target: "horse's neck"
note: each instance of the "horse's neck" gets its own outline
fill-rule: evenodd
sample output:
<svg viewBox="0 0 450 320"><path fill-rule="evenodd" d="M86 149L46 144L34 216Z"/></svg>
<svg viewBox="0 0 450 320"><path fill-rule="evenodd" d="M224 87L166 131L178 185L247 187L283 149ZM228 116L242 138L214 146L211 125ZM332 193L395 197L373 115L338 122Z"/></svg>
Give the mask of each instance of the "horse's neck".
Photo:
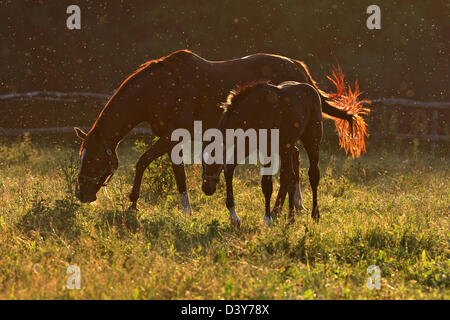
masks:
<svg viewBox="0 0 450 320"><path fill-rule="evenodd" d="M105 145L111 148L115 148L133 128L143 121L138 110L131 110L118 101L110 101L102 112L95 125L94 131L101 136Z"/></svg>

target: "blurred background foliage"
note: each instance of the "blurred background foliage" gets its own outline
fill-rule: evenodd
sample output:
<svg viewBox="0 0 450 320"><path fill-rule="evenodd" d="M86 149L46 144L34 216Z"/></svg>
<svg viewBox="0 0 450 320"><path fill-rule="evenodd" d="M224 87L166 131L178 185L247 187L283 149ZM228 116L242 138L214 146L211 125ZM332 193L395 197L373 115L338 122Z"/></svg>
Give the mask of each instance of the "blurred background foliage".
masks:
<svg viewBox="0 0 450 320"><path fill-rule="evenodd" d="M112 94L125 78L144 62L167 55L176 50L187 48L210 60L232 59L259 52L274 53L302 60L309 66L312 75L323 90L335 90L326 77L337 63L342 66L349 85L359 81L364 98L406 98L418 100L449 101L450 2L442 0L378 1L381 11L381 30L370 30L366 27L367 9L374 1L358 0L334 1L330 0L296 1L254 0L174 0L170 1L70 0L47 1L41 0L0 0L0 94L41 90L93 92ZM104 105L103 101L65 102L41 101L1 101L0 128L91 127ZM396 135L400 123L403 133L412 132L430 133L431 127L425 124L432 117L430 112L391 107L383 109L373 106L373 112L367 119L373 142L397 144ZM81 30L70 30L66 27L67 7L76 3L81 9ZM325 127L324 147L337 147L337 141L333 123L327 120ZM449 111L439 112L438 134L448 134ZM71 133L69 142L75 139ZM64 138L58 135L59 143Z"/></svg>
<svg viewBox="0 0 450 320"><path fill-rule="evenodd" d="M109 1L63 0L54 1L34 0L2 0L0 4L0 36L1 42L0 93L20 92L34 90L86 91L112 93L125 77L145 61L163 56L179 49L187 48L208 59L215 60L235 58L258 52L276 53L305 61L310 68L313 76L325 88L331 88L325 77L336 63L342 65L350 83L358 80L367 97L399 97L423 100L448 100L450 36L449 2L444 0L376 1L381 8L382 30L368 30L366 26L367 8L374 1L358 0L333 1L329 0L303 1L245 0L234 1L220 0L126 1L113 0ZM81 30L67 30L66 25L66 7L75 3L81 7Z"/></svg>

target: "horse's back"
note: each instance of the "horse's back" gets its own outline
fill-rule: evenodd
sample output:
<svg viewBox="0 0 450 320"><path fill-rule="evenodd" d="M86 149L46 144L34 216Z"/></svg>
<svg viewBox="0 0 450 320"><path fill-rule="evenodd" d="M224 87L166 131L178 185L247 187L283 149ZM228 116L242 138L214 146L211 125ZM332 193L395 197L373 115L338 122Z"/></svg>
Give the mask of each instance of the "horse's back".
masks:
<svg viewBox="0 0 450 320"><path fill-rule="evenodd" d="M304 96L308 96L312 98L318 98L319 102L320 100L320 95L315 87L308 83L301 82L295 81L284 81L278 85L278 89L279 88L283 91L288 92L292 92L303 95Z"/></svg>
<svg viewBox="0 0 450 320"><path fill-rule="evenodd" d="M293 108L302 113L312 116L314 121L321 121L322 116L321 99L319 94L315 87L307 83L301 83L294 81L285 81L277 86L282 97L283 97L283 101L289 101L289 107Z"/></svg>
<svg viewBox="0 0 450 320"><path fill-rule="evenodd" d="M248 77L249 81L262 80L267 80L275 84L277 84L283 81L290 80L301 82L310 82L308 75L304 68L294 60L283 56L263 53L257 53L240 58L226 61L210 62L219 69L223 69L225 73L237 73L243 78Z"/></svg>
<svg viewBox="0 0 450 320"><path fill-rule="evenodd" d="M227 92L237 85L260 80L266 80L276 85L284 81L289 80L300 82L312 83L305 66L296 61L286 57L278 55L262 53L258 53L239 58L227 60L219 61L208 60L188 50L178 50L165 57L155 60L155 63L148 63L146 72L154 73L156 64L163 67L158 77L163 78L169 74L169 78L179 78L201 87L213 87L217 86L218 91L223 91Z"/></svg>
<svg viewBox="0 0 450 320"><path fill-rule="evenodd" d="M244 57L234 59L218 61L208 60L189 50L179 50L159 59L147 62L141 70L145 68L147 72L154 72L156 65L163 66L164 71L170 75L177 75L189 78L188 74L193 75L198 74L209 81L216 80L223 83L226 79L228 75L234 86L240 82L260 80L267 80L275 84L288 80L310 83L311 80L305 66L297 61L280 55L261 53L252 54ZM243 81L236 81L236 76Z"/></svg>

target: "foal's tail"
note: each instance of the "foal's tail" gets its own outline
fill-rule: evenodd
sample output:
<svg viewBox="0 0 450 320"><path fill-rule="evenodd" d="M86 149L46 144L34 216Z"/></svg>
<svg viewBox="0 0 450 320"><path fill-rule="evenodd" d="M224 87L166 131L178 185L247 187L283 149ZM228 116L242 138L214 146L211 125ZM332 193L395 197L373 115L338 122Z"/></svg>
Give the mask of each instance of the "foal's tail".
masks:
<svg viewBox="0 0 450 320"><path fill-rule="evenodd" d="M327 77L333 84L336 88L336 93L328 93L319 89L316 83L312 78L305 64L302 61L294 60L304 68L312 84L320 94L322 102L322 114L323 118L334 119L336 128L339 138L339 144L346 152L346 154L350 153L353 157L359 157L361 153L366 153L365 138L369 136L367 129L367 125L363 117L369 113L371 110L363 105L371 102L368 100L357 100L361 93L357 82L355 82L355 87L353 91L350 85L347 89L344 83L344 75L340 67L332 71L332 76Z"/></svg>

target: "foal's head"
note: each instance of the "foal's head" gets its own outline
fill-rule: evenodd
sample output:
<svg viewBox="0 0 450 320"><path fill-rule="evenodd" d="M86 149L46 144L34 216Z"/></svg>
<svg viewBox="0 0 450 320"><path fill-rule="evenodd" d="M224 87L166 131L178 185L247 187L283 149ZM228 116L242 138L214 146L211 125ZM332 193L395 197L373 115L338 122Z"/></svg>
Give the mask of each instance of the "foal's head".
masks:
<svg viewBox="0 0 450 320"><path fill-rule="evenodd" d="M252 82L231 91L226 100L221 107L224 111L217 127L222 133L224 140L226 136L226 129L236 129L240 128L244 130L251 128L258 129L264 119L270 118L273 109L268 107L274 105L278 99L276 92L275 94L276 87L265 82ZM215 193L217 184L220 179L220 174L227 165L222 163L217 163L210 160L214 157L207 150L203 154L202 164L203 168L202 183L202 190L207 195L211 195ZM226 151L223 147L223 162L226 163ZM233 163L237 164L236 153L236 146L234 146L235 150L235 158Z"/></svg>
<svg viewBox="0 0 450 320"><path fill-rule="evenodd" d="M210 152L206 151L203 153L202 166L203 171L202 178L202 190L204 194L209 196L214 194L216 190L216 186L220 179L220 174L224 168L224 164L212 162L211 161L213 155Z"/></svg>
<svg viewBox="0 0 450 320"><path fill-rule="evenodd" d="M118 159L116 151L108 147L105 143L100 134L92 132L88 134L84 133L81 129L75 127L75 131L78 137L83 141L80 150L80 169L78 177L78 183L76 189L78 199L84 203L96 201L96 195L100 188L108 183L118 166Z"/></svg>

